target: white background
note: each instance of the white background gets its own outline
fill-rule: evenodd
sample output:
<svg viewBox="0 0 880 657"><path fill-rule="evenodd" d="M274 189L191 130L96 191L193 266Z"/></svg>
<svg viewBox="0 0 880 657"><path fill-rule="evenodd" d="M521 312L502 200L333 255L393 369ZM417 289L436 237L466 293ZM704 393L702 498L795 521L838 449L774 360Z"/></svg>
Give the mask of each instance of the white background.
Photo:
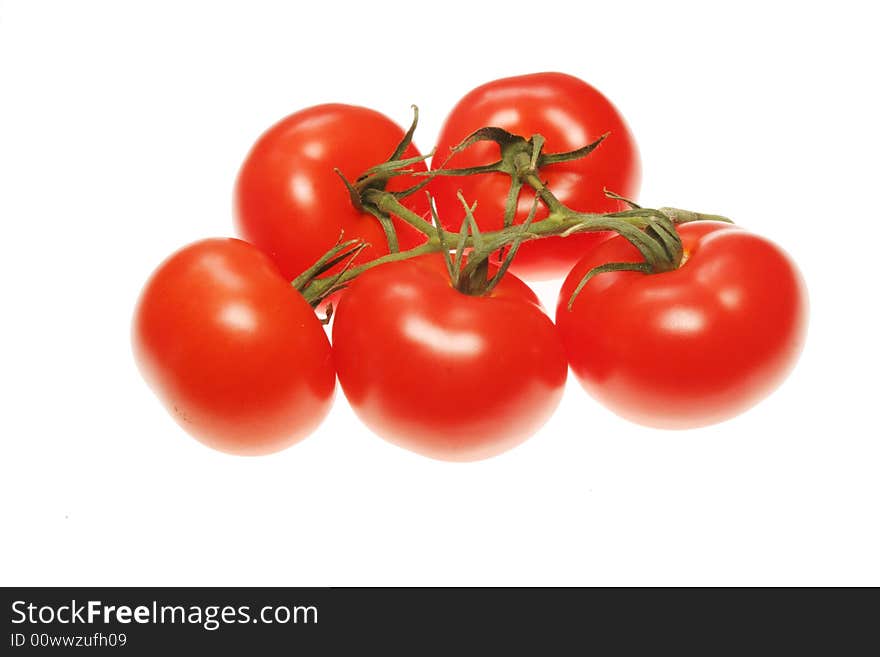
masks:
<svg viewBox="0 0 880 657"><path fill-rule="evenodd" d="M389 585L880 584L877 382L878 163L877 39L867 3L741 3L722 9L713 3L418 3L206 3L150 2L0 2L0 302L2 417L0 581L7 585ZM460 465L431 461L388 445L359 425L340 393L331 416L316 434L286 452L263 458L235 458L211 451L182 433L142 382L130 355L129 326L136 295L151 270L173 249L203 236L232 234L231 189L237 168L254 138L278 118L313 103L339 101L372 106L405 124L413 101L421 107L420 148L429 150L445 114L463 93L491 78L556 69L582 77L610 96L628 119L643 151L643 203L723 213L781 243L801 264L811 293L812 317L806 352L787 384L753 411L717 427L677 434L628 425L585 396L572 379L559 412L532 441L491 461ZM544 300L552 306L556 283L538 286Z"/></svg>

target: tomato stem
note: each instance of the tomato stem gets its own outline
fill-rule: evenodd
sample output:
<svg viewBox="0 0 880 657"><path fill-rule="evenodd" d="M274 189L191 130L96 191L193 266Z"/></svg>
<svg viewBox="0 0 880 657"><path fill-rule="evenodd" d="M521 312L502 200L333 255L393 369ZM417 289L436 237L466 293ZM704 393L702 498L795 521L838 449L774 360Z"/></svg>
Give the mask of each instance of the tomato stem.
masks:
<svg viewBox="0 0 880 657"><path fill-rule="evenodd" d="M373 215L383 227L390 253L353 267L353 260L367 244L354 241L340 242L292 283L314 306L365 271L380 265L431 253L443 253L454 285L468 294L485 294L492 290L509 267L521 244L526 240L594 231L614 231L629 241L640 251L643 261L634 263L608 263L592 270L581 280L569 302L569 307L588 280L606 271L633 270L648 274L669 271L678 267L682 259L682 246L675 225L700 220L731 221L725 217L666 207L657 209L643 208L632 201L606 189L604 194L629 206L628 210L606 213L583 213L570 209L556 197L540 177L540 167L589 156L607 138L608 134L577 150L560 153L543 153L544 137L536 134L528 139L491 126L476 131L451 150L455 153L483 140L498 144L501 158L492 164L460 169L439 168L429 172L415 172L407 167L430 156L400 159L411 142L418 120L418 109L413 105L414 115L412 125L387 161L369 169L353 183L342 178L356 207ZM402 204L401 199L424 188L435 176L468 176L502 172L511 178L506 200L502 228L491 232L481 232L473 215L475 207L459 194L465 214L459 231L451 232L443 227L429 194L432 221L427 220ZM412 226L426 236L425 244L400 252L392 215ZM529 186L535 193L535 201L525 221L518 225L514 223L523 186ZM424 180L401 192L390 192L385 188L389 179L400 175L423 176ZM493 277L488 277L488 258L498 251L502 264ZM342 260L347 262L343 270L331 276L320 276ZM534 222L539 202L548 209L548 216ZM462 255L467 250L466 265Z"/></svg>

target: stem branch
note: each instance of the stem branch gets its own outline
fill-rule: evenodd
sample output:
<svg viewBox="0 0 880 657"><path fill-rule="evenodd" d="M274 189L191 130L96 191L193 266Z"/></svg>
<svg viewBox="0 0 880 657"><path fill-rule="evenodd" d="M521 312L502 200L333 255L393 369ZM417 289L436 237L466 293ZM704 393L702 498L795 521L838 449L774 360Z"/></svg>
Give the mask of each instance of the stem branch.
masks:
<svg viewBox="0 0 880 657"><path fill-rule="evenodd" d="M610 263L589 273L578 289L595 274L627 268L650 273L668 271L679 266L683 246L674 225L701 220L730 221L724 217L673 208L641 208L633 202L606 190L606 195L627 203L631 209L609 213L583 213L570 209L552 193L540 176L540 167L586 156L601 144L607 134L581 149L564 153L543 153L544 139L540 134L526 139L497 128L485 128L474 133L454 150L459 151L478 141L495 141L500 147L501 159L491 164L462 169L436 169L426 174L416 174L406 167L425 158L399 159L410 142L418 117L416 110L412 126L388 161L371 169L353 184L343 179L356 207L371 213L382 223L391 253L353 267L351 263L365 245L352 242L338 244L312 267L297 278L294 284L311 304L316 305L364 272L374 267L431 253L443 252L448 264L452 262L451 248L456 255L451 274L456 287L473 294L488 294L509 265L520 244L527 240L592 231L614 231L632 243L645 259L640 263ZM436 176L467 176L502 172L511 178L501 230L481 232L466 199L460 197L466 214L460 231L452 232L442 226L432 207L433 222L404 206L400 199L420 189ZM390 218L393 214L426 236L425 243L405 251L397 251L397 240ZM535 192L536 200L525 223L514 223L522 186L528 186ZM402 193L387 191L385 183L396 175L428 175L425 180ZM500 271L490 279L487 275L489 259L493 252L510 249ZM548 208L547 217L534 222L538 199ZM349 261L340 273L321 275L344 258ZM462 268L463 255L467 250L467 264Z"/></svg>

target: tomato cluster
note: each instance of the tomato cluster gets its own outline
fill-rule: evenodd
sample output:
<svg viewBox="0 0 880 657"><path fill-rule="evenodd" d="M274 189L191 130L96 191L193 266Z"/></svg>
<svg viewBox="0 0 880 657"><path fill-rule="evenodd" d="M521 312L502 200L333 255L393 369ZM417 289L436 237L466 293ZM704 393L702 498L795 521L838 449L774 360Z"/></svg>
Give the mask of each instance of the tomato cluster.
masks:
<svg viewBox="0 0 880 657"><path fill-rule="evenodd" d="M395 444L441 460L475 460L495 455L524 441L544 424L560 402L569 365L584 389L618 415L647 426L687 429L728 419L758 402L781 383L798 358L806 331L807 295L795 263L775 244L730 224L637 207L640 167L636 143L618 110L595 88L569 75L546 73L493 81L466 94L446 119L429 170L407 131L374 110L337 104L312 107L288 116L261 135L241 166L234 196L239 239L207 239L180 249L157 268L141 293L133 324L134 353L145 378L181 426L210 447L237 454L264 454L282 449L311 433L330 410L337 377L353 410L371 430ZM564 276L554 323L521 277L529 280ZM327 307L334 300L332 346L314 309Z"/></svg>

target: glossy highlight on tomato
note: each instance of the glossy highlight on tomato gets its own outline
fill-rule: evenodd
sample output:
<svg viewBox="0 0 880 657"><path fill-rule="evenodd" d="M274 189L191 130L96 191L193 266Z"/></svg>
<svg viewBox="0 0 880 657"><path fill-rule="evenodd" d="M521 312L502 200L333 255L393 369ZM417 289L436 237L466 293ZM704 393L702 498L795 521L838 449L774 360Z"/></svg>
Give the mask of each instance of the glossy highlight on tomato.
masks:
<svg viewBox="0 0 880 657"><path fill-rule="evenodd" d="M328 413L336 386L329 341L311 306L281 275L273 262L256 248L238 239L215 238L192 243L175 253L159 266L145 285L135 310L132 334L133 349L140 371L176 421L192 435L212 448L235 454L256 455L281 450L310 434Z"/></svg>
<svg viewBox="0 0 880 657"><path fill-rule="evenodd" d="M375 216L356 209L343 182L333 169L337 168L352 183L368 169L388 159L404 135L404 130L386 116L368 108L341 104L327 104L307 108L282 119L263 134L249 152L239 172L235 190L236 227L240 235L272 257L285 277L292 280L310 266L342 237L347 240L359 238L370 244L358 257L357 262L365 262L388 253L386 235ZM425 236L393 216L401 250L422 243ZM402 201L410 209L425 218L431 215L425 194L416 193ZM416 183L413 177L397 176L389 182L387 190L398 191ZM417 149L412 144L403 153L404 158L419 156ZM426 171L426 164L419 162L408 167L415 171Z"/></svg>
<svg viewBox="0 0 880 657"><path fill-rule="evenodd" d="M808 311L807 289L795 264L783 250L768 240L730 224L702 220L678 226L684 249L682 267L666 273L609 272L596 275L585 285L569 312L567 304L580 279L595 266L610 262L637 262L642 259L636 248L620 236L603 243L574 267L561 289L555 318L574 374L589 393L614 412L637 423L662 428L691 428L719 422L745 411L776 389L794 366L805 342Z"/></svg>
<svg viewBox="0 0 880 657"><path fill-rule="evenodd" d="M495 80L476 88L463 97L448 116L440 134L431 168L463 168L489 164L500 158L497 144L484 142L473 145L447 159L452 149L474 131L487 126L498 127L527 138L540 133L546 140L544 152L560 152L580 149L610 131L609 137L593 152L581 159L546 166L540 170L540 176L562 203L580 212L612 212L625 209L620 202L606 197L604 187L634 201L638 194L641 179L639 154L635 140L621 114L605 96L584 81L563 73L539 73ZM430 185L440 217L446 227L457 231L463 216L463 209L456 195L459 189L469 203L477 202L476 218L482 231L502 228L510 177L503 172L460 177L437 177ZM529 279L544 279L564 276L583 255L612 234L602 231L525 242L521 247L512 268L516 274ZM515 223L523 223L532 205L535 194L526 185L520 196ZM543 219L547 213L542 205L535 220Z"/></svg>
<svg viewBox="0 0 880 657"><path fill-rule="evenodd" d="M468 296L453 288L441 255L432 255L379 266L361 275L341 299L333 324L333 352L340 383L350 404L362 421L378 435L400 446L437 459L463 461L486 458L516 446L538 430L551 415L561 398L567 372L563 348L553 324L544 312L531 289L509 273L488 296Z"/></svg>

